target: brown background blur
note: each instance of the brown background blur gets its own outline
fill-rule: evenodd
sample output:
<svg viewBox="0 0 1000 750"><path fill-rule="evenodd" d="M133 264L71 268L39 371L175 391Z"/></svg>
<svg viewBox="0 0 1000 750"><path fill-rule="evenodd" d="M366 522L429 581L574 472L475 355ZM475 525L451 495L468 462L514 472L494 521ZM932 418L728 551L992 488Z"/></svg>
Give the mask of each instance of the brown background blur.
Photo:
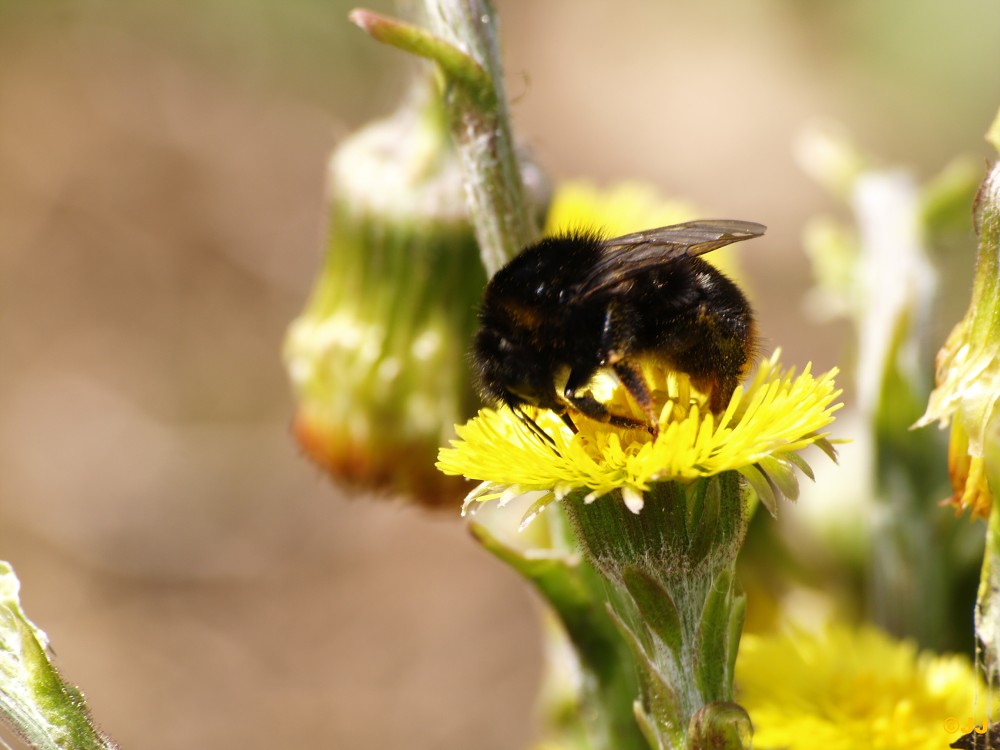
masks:
<svg viewBox="0 0 1000 750"><path fill-rule="evenodd" d="M539 650L532 596L511 573L478 549L456 519L345 498L299 457L287 434L292 405L279 355L284 328L302 306L321 254L324 159L340 137L393 107L407 79L404 55L373 43L345 20L350 5L336 0L203 0L0 0L0 557L15 564L28 613L50 634L67 677L83 687L100 723L127 748L272 747L502 749L522 747L529 738ZM766 338L785 349L787 362L841 363L846 327L815 324L800 312L809 274L798 240L805 218L838 208L795 167L791 142L817 116L847 124L865 149L928 176L959 152L988 156L981 137L1000 101L1000 8L994 0L797 0L677 2L499 2L508 81L516 128L554 178L645 179L705 207L706 214L759 220L771 228L746 267Z"/></svg>

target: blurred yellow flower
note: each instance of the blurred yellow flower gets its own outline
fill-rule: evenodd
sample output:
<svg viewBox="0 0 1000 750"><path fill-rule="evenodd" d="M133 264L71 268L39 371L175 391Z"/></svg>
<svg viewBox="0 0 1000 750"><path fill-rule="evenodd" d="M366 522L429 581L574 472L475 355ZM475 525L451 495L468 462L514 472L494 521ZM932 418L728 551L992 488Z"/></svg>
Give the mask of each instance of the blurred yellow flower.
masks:
<svg viewBox="0 0 1000 750"><path fill-rule="evenodd" d="M634 181L618 183L610 188L600 188L586 181L570 181L560 184L553 197L543 232L547 236L582 230L598 229L609 238L647 229L679 223L700 218L700 213L693 203L664 198L655 187L645 183ZM711 253L702 257L735 279L739 279L735 255L728 253Z"/></svg>
<svg viewBox="0 0 1000 750"><path fill-rule="evenodd" d="M620 235L653 227L677 223L697 218L694 206L688 202L665 200L653 186L637 182L620 183L609 189L602 189L583 181L570 181L561 184L553 196L543 233L547 236L571 231L601 227L611 236Z"/></svg>
<svg viewBox="0 0 1000 750"><path fill-rule="evenodd" d="M983 725L990 704L987 690L966 657L919 653L914 642L898 641L871 627L853 628L836 624L816 634L800 630L775 636L749 635L742 639L736 666L737 699L748 711L754 726L754 747L760 750L779 748L786 750L943 750L973 725Z"/></svg>

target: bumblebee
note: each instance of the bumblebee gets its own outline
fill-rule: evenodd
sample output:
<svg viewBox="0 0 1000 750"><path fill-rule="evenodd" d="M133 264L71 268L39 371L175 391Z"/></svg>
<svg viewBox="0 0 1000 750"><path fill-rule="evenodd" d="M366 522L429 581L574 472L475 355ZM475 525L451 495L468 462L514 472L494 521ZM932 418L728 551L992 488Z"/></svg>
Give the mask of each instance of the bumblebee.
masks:
<svg viewBox="0 0 1000 750"><path fill-rule="evenodd" d="M672 370L687 373L696 389L708 395L710 410L720 414L757 356L757 335L752 307L737 285L699 256L729 244L764 235L764 225L736 220L702 220L667 226L608 239L595 232L580 232L546 238L524 249L492 277L484 291L471 358L482 396L488 403L507 405L539 438L552 441L525 411L529 407L554 411L575 432L574 414L625 427L645 426L655 435L658 431L658 416L639 362L648 358ZM647 417L643 420L613 413L589 391L592 379L601 370L611 370Z"/></svg>

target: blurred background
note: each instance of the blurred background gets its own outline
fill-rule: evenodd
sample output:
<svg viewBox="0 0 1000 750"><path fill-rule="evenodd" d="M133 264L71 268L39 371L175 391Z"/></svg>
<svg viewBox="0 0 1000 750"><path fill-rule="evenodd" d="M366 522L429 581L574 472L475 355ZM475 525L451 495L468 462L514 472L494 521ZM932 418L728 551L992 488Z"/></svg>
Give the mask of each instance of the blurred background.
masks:
<svg viewBox="0 0 1000 750"><path fill-rule="evenodd" d="M345 19L351 4L333 0L217 0L180 4L163 0L0 0L0 554L20 573L27 612L51 636L66 677L84 688L99 723L126 748L226 747L518 748L530 739L540 649L533 597L515 575L477 548L456 517L349 497L300 457L287 432L293 406L279 353L285 328L303 306L322 254L325 158L341 137L395 106L409 79L405 55L374 43ZM786 363L844 364L848 327L812 320L802 310L810 273L800 245L803 223L815 214L844 212L796 166L792 145L804 127L822 117L844 123L864 150L926 178L958 154L988 157L982 137L1000 102L1000 6L990 0L766 0L760 3L558 0L539 3L498 1L508 87L517 132L552 178L642 179L704 208L704 215L741 217L769 224L768 238L740 253L768 345L782 345ZM962 291L971 279L971 251L956 261ZM967 303L960 296L940 318L946 331ZM840 472L851 473L852 446L846 446Z"/></svg>

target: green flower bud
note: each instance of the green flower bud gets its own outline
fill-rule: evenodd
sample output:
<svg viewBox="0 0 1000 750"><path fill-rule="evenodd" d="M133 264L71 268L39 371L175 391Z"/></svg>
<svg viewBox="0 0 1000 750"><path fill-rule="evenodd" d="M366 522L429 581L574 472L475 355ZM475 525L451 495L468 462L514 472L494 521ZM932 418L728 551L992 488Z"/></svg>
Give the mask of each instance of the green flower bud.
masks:
<svg viewBox="0 0 1000 750"><path fill-rule="evenodd" d="M476 306L486 279L466 211L460 166L452 148L438 100L423 88L392 116L363 128L336 148L329 165L330 228L325 261L306 308L287 333L284 356L298 402L293 430L306 455L336 478L366 487L402 492L427 505L456 503L463 493L460 480L441 476L433 467L438 446L453 435L453 425L472 415L476 402L465 358L474 329Z"/></svg>
<svg viewBox="0 0 1000 750"><path fill-rule="evenodd" d="M959 511L970 510L974 517L988 518L997 488L989 483L1000 476L1000 468L986 465L991 452L989 443L996 440L996 426L1000 413L996 394L1000 391L1000 225L1000 163L995 163L987 174L976 199L975 211L979 245L972 298L966 315L953 329L937 358L937 386L930 397L926 412L916 425L923 426L936 421L942 426L952 423L949 457L949 467L954 492L953 501Z"/></svg>

